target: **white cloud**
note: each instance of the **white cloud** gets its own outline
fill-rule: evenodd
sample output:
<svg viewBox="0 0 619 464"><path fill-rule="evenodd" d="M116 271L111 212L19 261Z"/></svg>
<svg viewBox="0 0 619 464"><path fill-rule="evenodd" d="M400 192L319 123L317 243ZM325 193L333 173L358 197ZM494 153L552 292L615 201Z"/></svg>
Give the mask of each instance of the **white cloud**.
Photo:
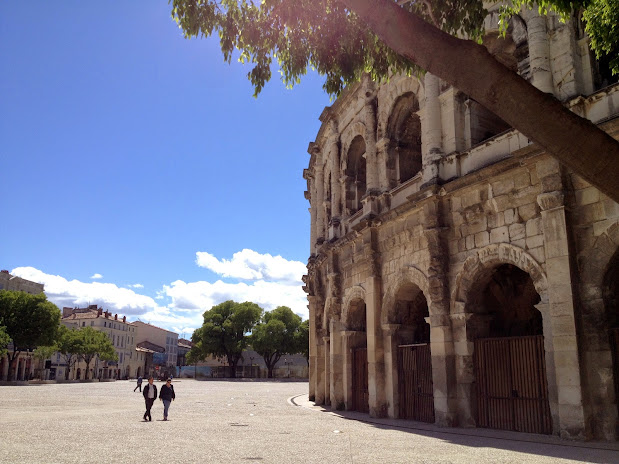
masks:
<svg viewBox="0 0 619 464"><path fill-rule="evenodd" d="M101 279L103 276L100 274L99 273L95 273L95 274L91 276L91 279Z"/></svg>
<svg viewBox="0 0 619 464"><path fill-rule="evenodd" d="M164 286L165 294L172 299L169 307L179 314L201 314L212 307L227 300L233 300L239 302L250 301L257 304L267 311L274 309L279 306L287 306L305 319L308 319L307 298L301 285L294 286L287 283L271 282L260 280L250 284L244 283L226 283L219 280L213 283L203 281L188 283L178 280L168 286Z"/></svg>
<svg viewBox="0 0 619 464"><path fill-rule="evenodd" d="M273 256L269 254L261 254L249 249L245 249L234 254L231 260L223 259L219 259L207 252L196 252L196 265L206 268L224 277L228 277L245 280L254 280L275 281L284 284L294 285L301 284L302 277L306 272L306 266L302 262L296 261L289 261L280 256Z"/></svg>
<svg viewBox="0 0 619 464"><path fill-rule="evenodd" d="M60 307L84 307L90 304L95 304L132 321L138 319L171 330L190 338L193 331L203 324L203 313L218 304L228 300L239 302L252 301L268 311L280 306L287 306L304 318L308 319L307 299L302 287L301 276L307 272L303 263L267 254L262 255L251 250L245 249L234 254L231 260L219 259L206 252L197 252L196 263L225 277L244 280L250 282L224 282L220 280L213 282L200 281L194 282L174 281L155 292L153 297L136 293L136 289L142 289L143 285L138 283L120 287L113 283L70 281L61 276L48 274L32 267L20 267L10 271L13 275L44 284L47 298Z"/></svg>
<svg viewBox="0 0 619 464"><path fill-rule="evenodd" d="M65 306L70 307L79 306L83 307L89 304L96 304L112 312L128 316L145 314L158 306L156 302L150 297L138 294L130 289L119 287L111 283L90 282L88 283L75 280L70 281L60 276L47 274L37 269L30 267L21 267L11 270L13 275L44 284L47 298L61 308Z"/></svg>

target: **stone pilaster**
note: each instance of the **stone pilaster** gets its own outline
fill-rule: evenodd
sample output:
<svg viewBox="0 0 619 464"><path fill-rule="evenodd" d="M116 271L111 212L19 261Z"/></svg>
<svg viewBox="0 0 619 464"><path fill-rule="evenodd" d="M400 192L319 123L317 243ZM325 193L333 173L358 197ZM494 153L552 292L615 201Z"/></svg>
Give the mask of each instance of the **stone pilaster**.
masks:
<svg viewBox="0 0 619 464"><path fill-rule="evenodd" d="M326 230L325 209L324 180L324 175L323 166L321 165L315 167L315 179L316 201L316 207L317 211L316 216L316 243L319 245L323 243L326 236L325 232Z"/></svg>
<svg viewBox="0 0 619 464"><path fill-rule="evenodd" d="M331 366L330 343L330 336L324 336L323 338L324 354L325 352L324 361L324 405L331 405L331 396L330 398L331 387L330 383L331 379Z"/></svg>
<svg viewBox="0 0 619 464"><path fill-rule="evenodd" d="M420 113L422 120L422 159L423 183L427 185L436 183L438 178L438 163L441 158L443 153L442 142L442 133L441 106L439 98L439 78L427 72L424 79L425 91L425 102L423 110Z"/></svg>
<svg viewBox="0 0 619 464"><path fill-rule="evenodd" d="M584 438L584 415L579 362L577 333L576 328L574 297L572 290L570 257L563 194L561 190L551 190L555 188L562 188L559 163L553 158L547 158L537 163L537 170L543 190L537 199L541 212L548 285L548 297L550 324L544 322L544 334L551 337L552 348L548 340L547 345L552 351L554 359L554 375L556 379L556 385L560 435L565 438Z"/></svg>
<svg viewBox="0 0 619 464"><path fill-rule="evenodd" d="M549 55L550 53L548 35L547 30L546 17L539 14L537 8L533 8L529 13L526 20L527 28L527 36L529 48L529 57L532 80L533 85L543 92L549 93L553 93L554 89L553 79Z"/></svg>
<svg viewBox="0 0 619 464"><path fill-rule="evenodd" d="M316 359L316 375L315 398L315 403L319 405L325 404L325 345L321 334L317 334L316 340L317 342L316 350L317 354Z"/></svg>
<svg viewBox="0 0 619 464"><path fill-rule="evenodd" d="M343 339L342 334L343 328L341 322L333 320L330 321L330 344L331 358L330 362L331 366L330 375L330 395L332 407L338 410L344 410L345 408L343 377L344 377L343 368L344 359L343 352Z"/></svg>
<svg viewBox="0 0 619 464"><path fill-rule="evenodd" d="M309 303L308 307L309 309L309 399L313 401L315 399L317 388L317 356L318 347L316 329L316 305L317 297L309 295L307 298Z"/></svg>
<svg viewBox="0 0 619 464"><path fill-rule="evenodd" d="M398 361L398 338L397 334L402 324L382 324L385 352L385 386L388 418L399 418L399 384Z"/></svg>
<svg viewBox="0 0 619 464"><path fill-rule="evenodd" d="M331 214L329 234L329 240L339 236L339 225L342 213L342 188L340 184L340 156L339 149L337 128L335 123L331 122L329 127L331 132L330 137L330 148L331 178Z"/></svg>
<svg viewBox="0 0 619 464"><path fill-rule="evenodd" d="M385 192L390 190L389 175L387 167L388 161L388 150L390 142L390 138L384 137L377 141L376 147L377 155L378 166L379 188L381 192Z"/></svg>

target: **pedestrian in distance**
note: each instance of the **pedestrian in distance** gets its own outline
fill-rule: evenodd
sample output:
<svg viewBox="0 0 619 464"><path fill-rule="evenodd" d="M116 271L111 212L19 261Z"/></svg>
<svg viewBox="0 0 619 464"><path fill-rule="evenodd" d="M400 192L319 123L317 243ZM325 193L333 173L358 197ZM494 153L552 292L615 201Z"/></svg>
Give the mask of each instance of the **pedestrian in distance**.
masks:
<svg viewBox="0 0 619 464"><path fill-rule="evenodd" d="M134 389L134 393L135 391L135 390L139 388L140 392L142 392L142 384L143 380L141 376L138 376L137 380L137 384L135 388Z"/></svg>
<svg viewBox="0 0 619 464"><path fill-rule="evenodd" d="M155 400L157 397L157 388L153 383L154 379L151 375L148 379L148 384L144 388L143 392L142 392L145 399L146 411L143 417L144 421L148 420L152 421L151 413L151 409Z"/></svg>
<svg viewBox="0 0 619 464"><path fill-rule="evenodd" d="M159 397L160 401L163 401L164 407L164 415L163 420L167 422L168 413L171 402L175 400L175 394L174 389L172 385L172 379L168 378L165 385L161 386Z"/></svg>

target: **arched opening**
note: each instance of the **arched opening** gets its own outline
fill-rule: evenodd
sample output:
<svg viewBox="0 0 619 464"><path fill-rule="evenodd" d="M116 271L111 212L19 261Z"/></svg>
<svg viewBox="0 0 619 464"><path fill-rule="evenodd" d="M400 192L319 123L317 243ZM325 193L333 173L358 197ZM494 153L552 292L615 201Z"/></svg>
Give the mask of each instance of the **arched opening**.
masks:
<svg viewBox="0 0 619 464"><path fill-rule="evenodd" d="M363 137L359 135L354 138L348 151L345 173L346 179L346 198L345 203L348 215L351 215L358 211L362 208L362 204L361 200L366 192L366 161L365 156L366 146Z"/></svg>
<svg viewBox="0 0 619 464"><path fill-rule="evenodd" d="M369 409L368 359L366 331L366 306L364 300L360 299L355 299L350 302L346 324L349 331L357 333L355 337L349 341L348 349L350 350L352 379L351 384L351 410L368 413Z"/></svg>
<svg viewBox="0 0 619 464"><path fill-rule="evenodd" d="M421 134L421 122L418 115L419 105L416 95L411 92L399 97L390 116L387 129L390 140L389 155L387 161L387 170L390 189L405 182L415 176L422 169Z"/></svg>
<svg viewBox="0 0 619 464"><path fill-rule="evenodd" d="M78 381L81 377L81 368L78 368L76 374L76 378Z"/></svg>
<svg viewBox="0 0 619 464"><path fill-rule="evenodd" d="M430 344L430 325L425 321L429 314L427 301L422 291L414 283L406 283L399 288L395 297L394 310L390 318L390 322L399 326L397 333L397 356L398 418L434 423L434 396L432 376L432 368Z"/></svg>
<svg viewBox="0 0 619 464"><path fill-rule="evenodd" d="M619 403L616 398L619 398L619 248L614 254L605 273L602 286L602 295L605 309L610 330L610 343L612 355L614 384L614 398L610 398L610 404L614 402L616 407L619 407Z"/></svg>
<svg viewBox="0 0 619 464"><path fill-rule="evenodd" d="M501 264L485 273L471 289L467 312L472 313L467 325L467 339L474 342L473 373L476 385L474 405L477 409L477 426L534 433L550 434L552 430L547 384L542 317L535 305L541 301L530 275L512 264Z"/></svg>

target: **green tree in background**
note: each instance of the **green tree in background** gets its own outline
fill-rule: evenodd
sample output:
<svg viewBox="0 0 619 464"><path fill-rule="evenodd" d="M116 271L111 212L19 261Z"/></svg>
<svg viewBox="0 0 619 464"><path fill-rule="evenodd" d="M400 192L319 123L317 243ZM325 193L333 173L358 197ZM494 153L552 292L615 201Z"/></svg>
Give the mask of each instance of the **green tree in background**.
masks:
<svg viewBox="0 0 619 464"><path fill-rule="evenodd" d="M284 306L280 306L270 312L266 312L263 316L262 321L254 327L250 339L250 343L253 349L264 359L268 372L268 378L273 378L273 369L282 356L286 354L295 354L301 352L303 347L299 333L302 322L302 318L294 313L289 307Z"/></svg>
<svg viewBox="0 0 619 464"><path fill-rule="evenodd" d="M41 345L34 350L33 354L34 358L39 361L39 366L40 376L41 380L47 380L47 369L44 369L44 364L45 360L50 359L53 354L57 352L57 347L54 345Z"/></svg>
<svg viewBox="0 0 619 464"><path fill-rule="evenodd" d="M79 358L83 360L86 364L85 374L84 378L88 380L89 376L90 364L95 357L105 361L117 361L118 357L110 339L104 332L98 331L90 327L85 327L78 330L78 341L77 346Z"/></svg>
<svg viewBox="0 0 619 464"><path fill-rule="evenodd" d="M41 345L54 345L61 317L60 311L53 303L49 302L44 294L32 295L24 292L4 290L0 290L0 325L6 327L6 332L13 342L13 349L6 355L10 366L8 380L12 380L15 368L14 363L22 351L32 350Z"/></svg>
<svg viewBox="0 0 619 464"><path fill-rule="evenodd" d="M192 334L193 347L187 358L193 363L210 355L226 359L233 378L236 377L236 367L248 342L248 334L259 321L263 311L257 304L249 302L239 303L229 300L212 308L204 313L204 324Z"/></svg>
<svg viewBox="0 0 619 464"><path fill-rule="evenodd" d="M65 375L65 380L69 380L70 373L78 360L81 347L81 339L79 330L74 328L70 329L63 325L59 327L57 346L57 350L60 354L66 364Z"/></svg>
<svg viewBox="0 0 619 464"><path fill-rule="evenodd" d="M283 82L289 86L299 82L309 67L325 77L324 90L336 96L346 85L359 81L366 72L376 81L385 80L394 72L411 72L421 69L429 72L465 93L525 135L615 201L619 201L619 143L591 122L573 113L554 97L539 90L499 62L478 42L483 38L486 13L483 0L265 0L258 2L242 0L171 0L173 17L188 38L218 34L224 59L230 61L236 48L239 53L239 61L252 64L248 77L258 94L271 76L271 66L274 60L278 62ZM567 19L574 11L582 8L595 51L599 56L610 53L615 72L619 70L616 57L619 29L616 25L617 2L609 0L538 0L542 7L550 7ZM516 0L516 5L532 5L530 0Z"/></svg>
<svg viewBox="0 0 619 464"><path fill-rule="evenodd" d="M303 354L309 366L309 319L302 322L296 335L297 341L299 348L299 352Z"/></svg>
<svg viewBox="0 0 619 464"><path fill-rule="evenodd" d="M8 353L8 345L10 342L10 337L6 331L6 329L4 326L0 326L0 358Z"/></svg>

